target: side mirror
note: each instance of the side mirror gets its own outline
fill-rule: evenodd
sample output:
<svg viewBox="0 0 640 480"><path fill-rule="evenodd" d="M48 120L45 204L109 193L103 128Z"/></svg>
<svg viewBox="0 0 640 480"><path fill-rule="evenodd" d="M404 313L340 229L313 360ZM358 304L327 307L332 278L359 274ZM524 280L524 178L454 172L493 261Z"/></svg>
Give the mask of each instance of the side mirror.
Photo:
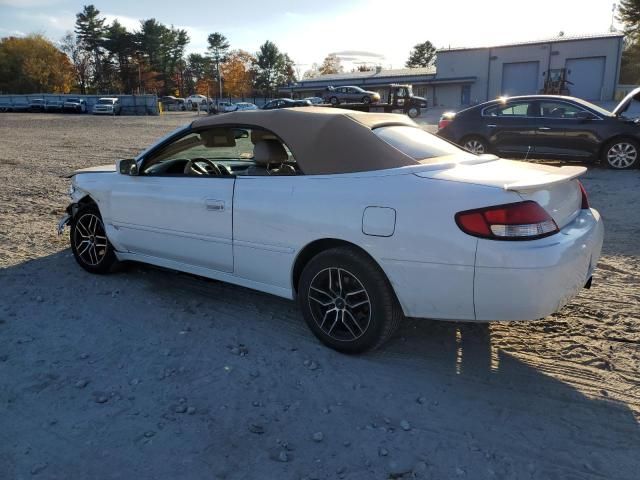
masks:
<svg viewBox="0 0 640 480"><path fill-rule="evenodd" d="M138 176L138 167L136 162L132 159L117 160L117 169L120 174L132 176Z"/></svg>

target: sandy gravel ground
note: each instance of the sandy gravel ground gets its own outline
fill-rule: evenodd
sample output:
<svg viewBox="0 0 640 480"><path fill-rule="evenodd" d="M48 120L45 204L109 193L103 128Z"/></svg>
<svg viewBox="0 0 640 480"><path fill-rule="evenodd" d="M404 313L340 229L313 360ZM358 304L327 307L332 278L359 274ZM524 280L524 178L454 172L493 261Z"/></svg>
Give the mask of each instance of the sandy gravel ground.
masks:
<svg viewBox="0 0 640 480"><path fill-rule="evenodd" d="M593 167L584 179L592 204L603 213L607 230L603 255L592 286L556 315L539 322L483 325L407 320L396 337L381 351L351 358L321 347L307 330L293 302L212 281L135 264L109 276L91 276L74 264L66 237L55 237L55 224L67 203L67 180L58 177L76 168L113 162L115 158L129 156L193 116L189 113L156 118L69 116L50 114L0 114L0 479L313 479L463 478L484 479L638 479L640 461L640 171L615 172Z"/></svg>

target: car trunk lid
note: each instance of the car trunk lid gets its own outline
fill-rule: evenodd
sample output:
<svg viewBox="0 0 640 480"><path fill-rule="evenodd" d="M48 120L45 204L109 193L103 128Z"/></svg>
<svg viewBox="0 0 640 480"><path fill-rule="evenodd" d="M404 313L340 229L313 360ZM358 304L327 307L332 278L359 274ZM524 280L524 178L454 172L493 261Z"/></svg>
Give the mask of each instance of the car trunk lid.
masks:
<svg viewBox="0 0 640 480"><path fill-rule="evenodd" d="M546 165L527 163L519 161L505 160L487 156L484 161L474 162L463 162L449 168L416 172L419 177L467 183L492 187L515 192L524 200L534 200L549 213L560 228L573 221L580 211L582 204L582 193L578 181L575 179L586 171L586 167L568 166L558 167Z"/></svg>

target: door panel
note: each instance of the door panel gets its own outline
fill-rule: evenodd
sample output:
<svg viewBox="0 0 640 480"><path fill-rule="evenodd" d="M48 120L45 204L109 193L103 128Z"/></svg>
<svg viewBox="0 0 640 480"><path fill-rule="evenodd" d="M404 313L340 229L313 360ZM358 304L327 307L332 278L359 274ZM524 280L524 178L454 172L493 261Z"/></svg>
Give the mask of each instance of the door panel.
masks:
<svg viewBox="0 0 640 480"><path fill-rule="evenodd" d="M567 101L548 100L539 102L540 119L538 125L535 152L547 156L589 157L596 153L600 142L596 133L596 129L601 121L597 120L586 120L578 118L579 113L585 111L582 107Z"/></svg>
<svg viewBox="0 0 640 480"><path fill-rule="evenodd" d="M537 119L533 117L532 109L535 104L530 101L515 101L486 109L483 117L489 136L489 140L495 152L503 154L531 154L534 150L536 135Z"/></svg>
<svg viewBox="0 0 640 480"><path fill-rule="evenodd" d="M158 257L198 266L229 272L233 272L232 229L232 209L234 177L217 177L131 176L121 175L111 193L111 220L114 238L118 245L131 252Z"/></svg>

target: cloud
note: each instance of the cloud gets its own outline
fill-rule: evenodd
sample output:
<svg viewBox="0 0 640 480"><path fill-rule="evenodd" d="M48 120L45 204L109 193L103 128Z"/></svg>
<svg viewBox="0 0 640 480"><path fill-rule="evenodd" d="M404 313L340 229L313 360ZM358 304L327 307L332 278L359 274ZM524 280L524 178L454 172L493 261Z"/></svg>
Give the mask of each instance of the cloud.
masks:
<svg viewBox="0 0 640 480"><path fill-rule="evenodd" d="M207 49L208 45L207 39L210 32L204 30L198 27L187 26L183 25L179 25L174 28L185 30L189 36L190 42L187 47L187 53L205 53Z"/></svg>
<svg viewBox="0 0 640 480"><path fill-rule="evenodd" d="M0 35L5 36L14 36L23 37L27 35L26 33L19 30L13 30L5 28L0 27Z"/></svg>
<svg viewBox="0 0 640 480"><path fill-rule="evenodd" d="M117 20L121 25L125 27L127 31L132 32L139 30L140 26L140 22L139 20L129 16L105 13L103 17L107 20L105 24L112 24L114 20Z"/></svg>
<svg viewBox="0 0 640 480"><path fill-rule="evenodd" d="M4 5L16 8L28 8L48 6L54 5L60 2L62 0L0 0L0 5Z"/></svg>
<svg viewBox="0 0 640 480"><path fill-rule="evenodd" d="M373 52L368 51L354 50L345 50L343 51L334 52L331 54L341 57L353 57L357 58L368 57L374 59L384 59L385 55Z"/></svg>

